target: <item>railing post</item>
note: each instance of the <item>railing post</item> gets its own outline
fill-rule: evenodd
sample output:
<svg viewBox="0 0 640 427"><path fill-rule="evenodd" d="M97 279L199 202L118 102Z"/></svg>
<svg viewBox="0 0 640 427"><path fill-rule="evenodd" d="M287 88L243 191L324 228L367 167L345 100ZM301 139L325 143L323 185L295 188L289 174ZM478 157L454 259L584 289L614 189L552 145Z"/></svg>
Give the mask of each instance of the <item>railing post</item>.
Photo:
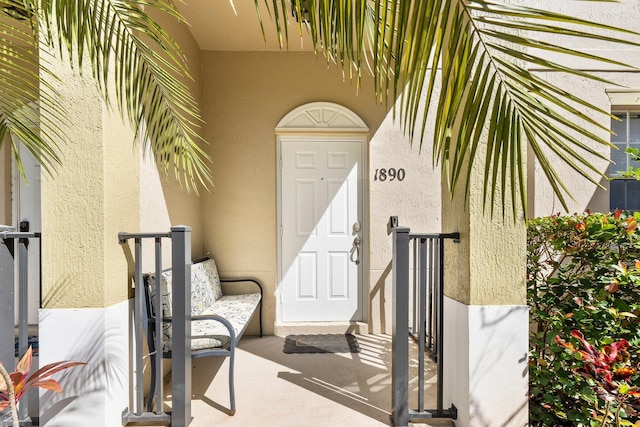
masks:
<svg viewBox="0 0 640 427"><path fill-rule="evenodd" d="M408 329L409 321L409 235L410 229L406 227L394 227L393 232L393 256L392 260L393 284L392 344L392 418L395 427L407 427L409 422L408 393L408 381L409 333Z"/></svg>
<svg viewBox="0 0 640 427"><path fill-rule="evenodd" d="M17 240L18 244L18 334L18 355L21 356L26 352L29 346L28 341L28 296L29 292L28 287L28 250L29 238L20 238ZM32 401L38 398L38 394L31 390L23 397L23 401L19 408L19 418L24 420L28 408L32 406Z"/></svg>
<svg viewBox="0 0 640 427"><path fill-rule="evenodd" d="M427 257L427 239L419 239L419 261L414 260L414 265L419 268L419 284L418 288L419 296L417 304L419 308L418 325L419 323L418 338L419 353L418 364L418 412L424 412L425 408L425 354L426 332L426 313L427 301L426 297L427 281L427 265L426 261Z"/></svg>
<svg viewBox="0 0 640 427"><path fill-rule="evenodd" d="M29 304L28 279L28 263L29 257L28 252L29 238L18 238L18 276L19 280L18 293L18 334L20 347L18 350L20 355L27 351L28 347L28 308Z"/></svg>
<svg viewBox="0 0 640 427"><path fill-rule="evenodd" d="M144 410L144 405L143 368L144 364L143 353L143 332L144 326L141 321L134 322L135 368L135 376L134 413L139 416L143 414ZM137 237L134 241L134 264L135 268L134 273L135 293L134 302L135 307L134 311L136 319L142 319L145 308L144 305L144 296L142 266L142 239ZM161 278L156 279L156 288L161 290ZM155 292L162 292L157 290Z"/></svg>
<svg viewBox="0 0 640 427"><path fill-rule="evenodd" d="M0 237L0 301L5 302L0 305L0 343L4 343L0 348L0 361L9 371L13 371L15 365L14 346L14 328L15 322L14 291L14 276L15 278L14 263L15 249L14 245L15 240L11 238ZM13 229L0 226L0 232L8 232L13 231Z"/></svg>
<svg viewBox="0 0 640 427"><path fill-rule="evenodd" d="M191 339L190 321L191 317L191 228L187 226L176 226L171 228L172 244L172 267L173 281L172 304L173 314L172 335L173 339L172 358L172 404L171 427L185 427L191 422L191 372L192 368L190 347Z"/></svg>
<svg viewBox="0 0 640 427"><path fill-rule="evenodd" d="M437 324L436 343L437 365L437 411L441 413L444 409L443 399L444 391L444 364L445 360L444 353L444 253L444 238L438 239L438 261L437 272L438 282L436 287L437 291Z"/></svg>
<svg viewBox="0 0 640 427"><path fill-rule="evenodd" d="M155 414L163 414L163 361L163 323L162 312L160 309L155 315L154 324L155 322L155 344L156 354L154 362L155 364L155 378L151 378L155 383L156 394L155 399L156 405ZM161 286L162 268L162 243L160 237L155 237L155 277L159 279L155 282ZM155 307L162 307L162 292L155 292ZM153 396L148 396L151 403L154 399ZM152 405L150 403L149 406L151 410Z"/></svg>

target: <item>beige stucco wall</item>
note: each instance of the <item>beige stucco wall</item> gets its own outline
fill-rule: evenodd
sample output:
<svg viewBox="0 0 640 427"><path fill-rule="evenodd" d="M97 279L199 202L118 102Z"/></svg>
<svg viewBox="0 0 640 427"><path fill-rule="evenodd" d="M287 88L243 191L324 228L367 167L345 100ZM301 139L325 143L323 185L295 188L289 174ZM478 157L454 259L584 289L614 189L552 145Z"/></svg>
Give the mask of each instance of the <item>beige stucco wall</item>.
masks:
<svg viewBox="0 0 640 427"><path fill-rule="evenodd" d="M211 144L208 149L213 159L213 177L215 186L212 193L203 197L203 216L205 235L205 247L215 258L223 276L255 276L265 284L264 322L266 333L272 333L276 318L276 152L275 126L288 112L305 103L317 101L333 102L349 108L361 117L374 133L387 112L382 107L374 103L372 94L356 97L355 86L343 82L341 74L334 69L327 70L324 61L308 53L265 52L261 53L203 52L203 62L205 137ZM364 82L363 94L371 94L370 82Z"/></svg>
<svg viewBox="0 0 640 427"><path fill-rule="evenodd" d="M129 247L118 244L117 234L121 231L168 231L171 225L186 224L193 228L192 252L197 255L201 253L202 243L200 199L193 192L189 194L177 184L173 176L159 176L152 160L142 160L139 146L134 146L134 133L128 124L123 122L114 106L106 106L90 80L81 78L64 62L52 59L54 74L60 78L60 82L51 82L61 93L60 101L69 110L72 126L67 132L68 138L61 146L62 165L53 177L43 177L42 192L43 264L43 304L45 308L92 307L107 307L129 298L128 278L131 256ZM199 49L184 26L175 20L162 23L182 44L195 78L188 85L196 99L200 102ZM150 251L145 258L153 256Z"/></svg>
<svg viewBox="0 0 640 427"><path fill-rule="evenodd" d="M392 319L392 241L387 229L389 216L398 216L399 225L409 227L412 232L425 233L435 233L452 230L441 229L441 204L440 169L432 162L433 116L429 120L421 148L419 139L410 144L401 126L390 111L371 141L370 183L370 284L369 305L368 310L371 314L369 321L373 332L391 333ZM406 176L404 181L375 181L373 177L376 168L405 168Z"/></svg>
<svg viewBox="0 0 640 427"><path fill-rule="evenodd" d="M369 220L369 254L367 279L371 294L366 302L370 322L374 330L386 330L389 322L391 244L385 230L389 215L399 215L401 224L422 231L440 231L440 174L431 167L431 150L428 142L420 155L417 146L411 147L384 107L373 103L371 83L365 78L359 97L353 84L344 82L341 73L310 53L264 52L201 52L186 28L175 20L156 17L177 38L189 60L189 68L194 80L189 82L190 89L203 108L204 125L203 136L211 143L206 149L212 157L214 186L210 192L202 191L200 197L185 193L174 181L157 175L152 162L142 162L131 168L140 170L140 187L136 202L140 207L139 219L129 229L139 228L146 231L162 230L177 224L188 224L194 229L192 251L195 258L208 252L215 256L223 274L231 276L250 275L260 278L267 284L265 323L269 329L276 319L276 152L274 127L283 116L297 106L314 101L328 101L344 105L362 117L371 130L369 137L368 203L371 208ZM608 194L595 191L595 186L562 172L576 200L568 210L601 210L608 201ZM559 205L545 184L538 167L533 166L529 178L533 215L543 215L557 212ZM582 80L554 74L551 79L580 93L607 109L607 99L604 88ZM407 178L403 182L373 182L375 168L405 168ZM102 185L105 193L104 205L118 202L117 185L96 181L90 190ZM131 155L130 145L106 147L111 156L123 149ZM628 85L638 87L634 75L623 75ZM98 166L103 176L108 176L107 165ZM460 227L443 226L442 231L454 231ZM489 298L467 296L460 298L485 300ZM121 221L120 214L114 214L114 223ZM599 162L597 167L606 169L606 162ZM116 248L109 257L118 254Z"/></svg>
<svg viewBox="0 0 640 427"><path fill-rule="evenodd" d="M524 304L523 271L514 271L508 266L524 265L525 234L522 221L493 220L482 214L481 189L482 180L479 176L473 183L466 210L461 199L455 198L451 205L443 196L443 230L453 224L461 233L461 243L447 252L447 295L466 304ZM553 192L537 161L529 159L528 189L529 217L565 213L581 212L587 209L594 211L609 211L609 194L571 170L550 152L551 161L570 194L566 199L568 206L565 210ZM612 83L597 82L557 72L553 72L534 66L530 69L549 81L606 111L610 111L612 106L606 90L616 86ZM579 12L580 17L606 23L614 22L623 27L638 30L640 26L637 21L638 4L628 3L615 6L585 2ZM600 77L627 87L640 87L640 76L636 73L621 72L620 67L578 59L567 60L559 55L552 55L552 60L566 63L572 67L596 73ZM612 46L604 42L571 39L565 41L569 46L578 49L586 49L590 53L618 59L633 65L640 64L640 53L636 50L630 50ZM575 6L566 2L544 1L538 2L542 6L562 13L576 14ZM606 173L609 163L594 156L584 155L600 172ZM581 122L603 139L608 139L608 132ZM591 144L600 153L608 158L610 150L608 146ZM601 124L608 128L611 121L605 114L597 117ZM601 184L608 189L608 182L604 179ZM577 104L577 109L585 109Z"/></svg>
<svg viewBox="0 0 640 427"><path fill-rule="evenodd" d="M203 196L203 218L205 234L205 247L216 259L223 276L255 276L266 284L264 321L266 332L271 333L276 320L277 245L276 224L276 146L275 127L282 117L300 105L317 101L333 102L349 108L361 117L369 127L368 201L372 208L368 218L369 230L364 233L368 240L371 256L365 263L365 287L371 289L365 303L369 322L373 331L384 331L391 327L390 281L391 243L386 226L389 215L399 215L402 223L424 231L439 231L439 174L431 169L430 148L425 147L425 153L418 156L419 146L411 147L401 130L394 123L386 108L374 102L371 81L365 78L359 97L353 84L343 81L341 74L331 65L328 70L324 60L309 53L253 52L202 52L203 64L205 137L211 144L208 148L213 159L214 187L212 193ZM372 180L375 168L404 168L407 176L403 182L382 182Z"/></svg>
<svg viewBox="0 0 640 427"><path fill-rule="evenodd" d="M194 259L202 256L204 248L204 237L202 219L202 195L211 191L199 186L198 193L189 191L175 179L172 169L167 177L158 171L151 155L147 153L140 160L140 219L139 230L146 232L168 231L171 226L186 225L192 227L192 254ZM186 25L164 14L160 14L156 11L150 10L151 15L178 43L187 59L187 68L191 78L181 78L182 82L186 84L192 96L200 106L203 102L202 91L202 80L201 51L188 29ZM170 260L170 245L164 245L163 261L168 268ZM153 267L153 261L151 257L145 256L143 271L151 271ZM203 129L201 125L195 129L203 137ZM151 254L151 250L145 252ZM151 249L151 244L147 247Z"/></svg>
<svg viewBox="0 0 640 427"><path fill-rule="evenodd" d="M445 295L466 305L526 305L526 227L522 212L518 213L515 220L510 211L511 201L509 196L505 197L507 209L503 218L499 192L493 218L488 207L484 210L483 195L484 177L483 168L476 163L473 167L468 200L460 191L451 199L447 186L443 183L442 212L442 226L444 230L460 232L460 241L456 243L449 241L445 242Z"/></svg>
<svg viewBox="0 0 640 427"><path fill-rule="evenodd" d="M567 197L568 209L565 211L553 193L537 162L534 175L529 177L530 181L529 189L535 201L533 213L534 216L543 216L555 214L559 212L566 213L582 212L587 209L597 212L609 212L609 193L605 190L601 190L576 173L571 171L556 158L554 162L561 178L571 192L573 200ZM574 93L578 93L582 98L591 102L606 111L611 111L612 104L605 90L616 87L611 84L597 83L580 78L572 77L556 73L541 73L551 81ZM636 73L626 73L611 71L597 74L602 77L618 83L625 87L640 88L640 75ZM606 174L609 162L591 156L592 163L600 171ZM603 145L595 146L598 152L608 157L610 153L610 148ZM599 129L593 129L597 134L608 141L609 136L607 132ZM604 126L610 127L610 119L602 115L599 119ZM608 181L604 180L600 183L608 190ZM640 53L636 53L637 60L640 64Z"/></svg>
<svg viewBox="0 0 640 427"><path fill-rule="evenodd" d="M586 209L605 212L609 210L609 193L600 189L570 170L555 158L553 161L563 181L567 186L574 199L567 198L568 210L564 210L557 199L553 195L551 189L542 173L538 164L530 169L529 184L530 200L535 200L535 204L529 206L529 216L541 216L562 213L582 212ZM576 5L570 2L557 2L550 0L540 0L539 5L565 14L578 15L582 18L611 25L636 31L640 30L640 22L637 18L640 5L636 2L624 2L613 5L595 2L580 3L580 10L576 11ZM554 73L533 66L533 71L569 92L576 94L606 111L611 111L611 102L605 91L616 86L612 83L597 82L579 77L569 76L563 73ZM552 60L568 64L572 67L591 72L600 77L629 88L640 88L640 74L621 71L621 67L575 58L568 59L558 55L551 55ZM577 38L568 38L562 42L573 48L585 50L589 53L615 59L637 67L640 63L640 53L638 49L628 48L597 40L584 41ZM609 162L592 158L598 170L606 172ZM610 119L604 115L597 119L606 127L610 127ZM610 148L600 145L596 150L609 157ZM598 129L592 129L600 136L608 140L608 132ZM608 189L608 182L603 180L602 185ZM598 29L592 29L593 33L603 33ZM550 34L549 38L558 37Z"/></svg>
<svg viewBox="0 0 640 427"><path fill-rule="evenodd" d="M131 154L132 132L115 116L108 111L92 83L78 76L66 63L52 58L50 66L61 80L55 81L43 75L61 93L60 102L67 108L72 123L78 124L67 129L67 139L59 146L63 166L52 176L43 176L42 193L43 269L42 297L44 308L85 307L104 307L127 298L126 277L127 273L126 260L117 241L117 231L136 227L138 222L137 156Z"/></svg>

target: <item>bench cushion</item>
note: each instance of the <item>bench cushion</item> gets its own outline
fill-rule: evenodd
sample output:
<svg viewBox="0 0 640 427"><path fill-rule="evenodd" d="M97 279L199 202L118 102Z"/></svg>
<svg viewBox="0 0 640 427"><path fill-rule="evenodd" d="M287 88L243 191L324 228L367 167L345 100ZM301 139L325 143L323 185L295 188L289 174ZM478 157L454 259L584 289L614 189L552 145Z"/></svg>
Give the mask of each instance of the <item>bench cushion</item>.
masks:
<svg viewBox="0 0 640 427"><path fill-rule="evenodd" d="M200 315L215 314L225 318L231 323L237 335L241 333L261 300L261 293L238 295L223 296L219 276L216 265L212 258L191 265L191 293L192 315ZM228 348L230 341L229 332L223 324L214 320L207 320L203 321L192 321L191 333L192 337L192 351L210 348ZM162 316L166 318L172 317L172 270L165 270L161 275L162 307ZM172 324L166 321L163 325L163 341L164 351L171 351ZM154 273L148 276L148 282L152 304L155 300L156 282Z"/></svg>
<svg viewBox="0 0 640 427"><path fill-rule="evenodd" d="M221 316L230 322L237 336L242 333L260 301L261 297L260 293L223 296L219 299L209 308L200 313L201 315L214 314ZM230 341L229 333L226 327L220 322L213 320L202 320L200 321L192 321L191 332L192 337L191 344L192 351L213 348L228 348ZM164 334L164 351L171 351L171 346L170 335Z"/></svg>
<svg viewBox="0 0 640 427"><path fill-rule="evenodd" d="M161 273L162 311L162 317L172 317L172 297L171 293L172 275L172 270L166 270ZM154 312L157 312L157 307L155 307L156 289L156 279L155 274L149 274L147 281L149 287L151 303L154 304Z"/></svg>
<svg viewBox="0 0 640 427"><path fill-rule="evenodd" d="M192 304L198 303L198 305L202 304L202 307L208 307L214 302L222 297L222 290L218 271L214 260L210 258L203 261L193 264L191 268L192 286ZM194 291L199 292L194 295Z"/></svg>
<svg viewBox="0 0 640 427"><path fill-rule="evenodd" d="M240 335L253 314L260 301L261 297L260 293L253 293L251 294L231 295L223 296L218 300L209 308L203 311L201 315L214 314L218 315L229 321L234 329L236 336ZM206 328L214 328L218 333L214 335L229 335L227 330L223 325L218 322L214 322L213 326L206 326ZM206 321L194 323L208 323ZM192 333L193 338L197 335ZM212 329L208 329L210 333ZM192 332L195 330L192 327Z"/></svg>
<svg viewBox="0 0 640 427"><path fill-rule="evenodd" d="M209 307L222 296L222 291L219 276L216 265L213 258L191 265L191 302L192 306L191 311L193 315L201 314L203 310ZM163 317L172 317L172 270L167 270L162 273L162 311ZM154 298L155 292L155 274L150 274L148 280L152 298Z"/></svg>

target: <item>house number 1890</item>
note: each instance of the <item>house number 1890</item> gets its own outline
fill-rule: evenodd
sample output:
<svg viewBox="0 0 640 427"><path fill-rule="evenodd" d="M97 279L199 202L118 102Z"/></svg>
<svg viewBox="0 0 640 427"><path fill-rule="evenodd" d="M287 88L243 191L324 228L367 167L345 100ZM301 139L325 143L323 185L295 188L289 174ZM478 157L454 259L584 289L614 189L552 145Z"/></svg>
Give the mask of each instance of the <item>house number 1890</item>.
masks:
<svg viewBox="0 0 640 427"><path fill-rule="evenodd" d="M394 168L385 169L387 168L383 168L379 169L375 169L374 181L395 181L393 180L403 181L405 178L405 171L402 167L398 169Z"/></svg>

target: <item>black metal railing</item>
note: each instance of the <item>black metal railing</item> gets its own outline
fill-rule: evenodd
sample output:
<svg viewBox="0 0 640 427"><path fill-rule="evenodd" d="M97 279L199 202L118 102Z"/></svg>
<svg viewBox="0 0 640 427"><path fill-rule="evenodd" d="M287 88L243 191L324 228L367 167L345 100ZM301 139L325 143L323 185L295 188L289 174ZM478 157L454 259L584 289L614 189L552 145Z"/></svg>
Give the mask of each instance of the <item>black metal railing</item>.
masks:
<svg viewBox="0 0 640 427"><path fill-rule="evenodd" d="M410 228L397 226L397 218L392 216L393 256L392 264L393 276L392 380L392 414L393 422L396 427L408 426L410 422L435 418L457 418L457 412L454 404L448 409L443 408L443 368L445 360L443 348L444 322L443 310L444 296L443 288L444 256L444 245L446 240L459 241L459 233L418 234L410 232ZM409 409L409 337L414 338L418 345L418 409ZM437 365L436 409L425 409L425 365L427 357L433 357Z"/></svg>
<svg viewBox="0 0 640 427"><path fill-rule="evenodd" d="M168 233L119 233L119 244L125 244L129 239L134 239L134 282L135 286L133 324L134 330L133 337L134 359L132 381L133 392L131 406L124 411L122 417L123 425L133 423L137 424L164 425L169 424L173 427L185 427L191 422L191 357L190 344L191 338L190 327L191 305L191 227L176 226ZM142 243L145 239L154 241L155 275L160 279L162 271L162 239L170 239L172 256L172 311L173 315L172 334L174 343L186 343L181 346L174 344L171 357L172 405L171 415L164 412L162 353L151 358L156 365L152 370L156 376L150 380L156 383L154 396L147 396L153 404L146 406L144 400L143 366L146 355L143 350L144 329L148 320L144 297L142 263ZM155 338L155 348L162 352L162 333L156 333ZM155 292L155 307L161 307L162 292ZM162 316L155 316L156 331L162 331ZM157 280L158 286L162 282Z"/></svg>
<svg viewBox="0 0 640 427"><path fill-rule="evenodd" d="M27 351L29 344L28 315L29 299L34 296L29 295L29 257L38 256L38 260L32 260L39 266L36 281L40 283L40 263L39 251L29 251L30 247L40 247L40 233L24 231L20 232L11 227L0 225L0 302L0 360L8 371L14 371L16 364L16 356L22 356ZM37 390L32 390L21 399L19 407L19 417L21 425L38 425L39 411ZM34 360L31 372L37 371L37 364Z"/></svg>

